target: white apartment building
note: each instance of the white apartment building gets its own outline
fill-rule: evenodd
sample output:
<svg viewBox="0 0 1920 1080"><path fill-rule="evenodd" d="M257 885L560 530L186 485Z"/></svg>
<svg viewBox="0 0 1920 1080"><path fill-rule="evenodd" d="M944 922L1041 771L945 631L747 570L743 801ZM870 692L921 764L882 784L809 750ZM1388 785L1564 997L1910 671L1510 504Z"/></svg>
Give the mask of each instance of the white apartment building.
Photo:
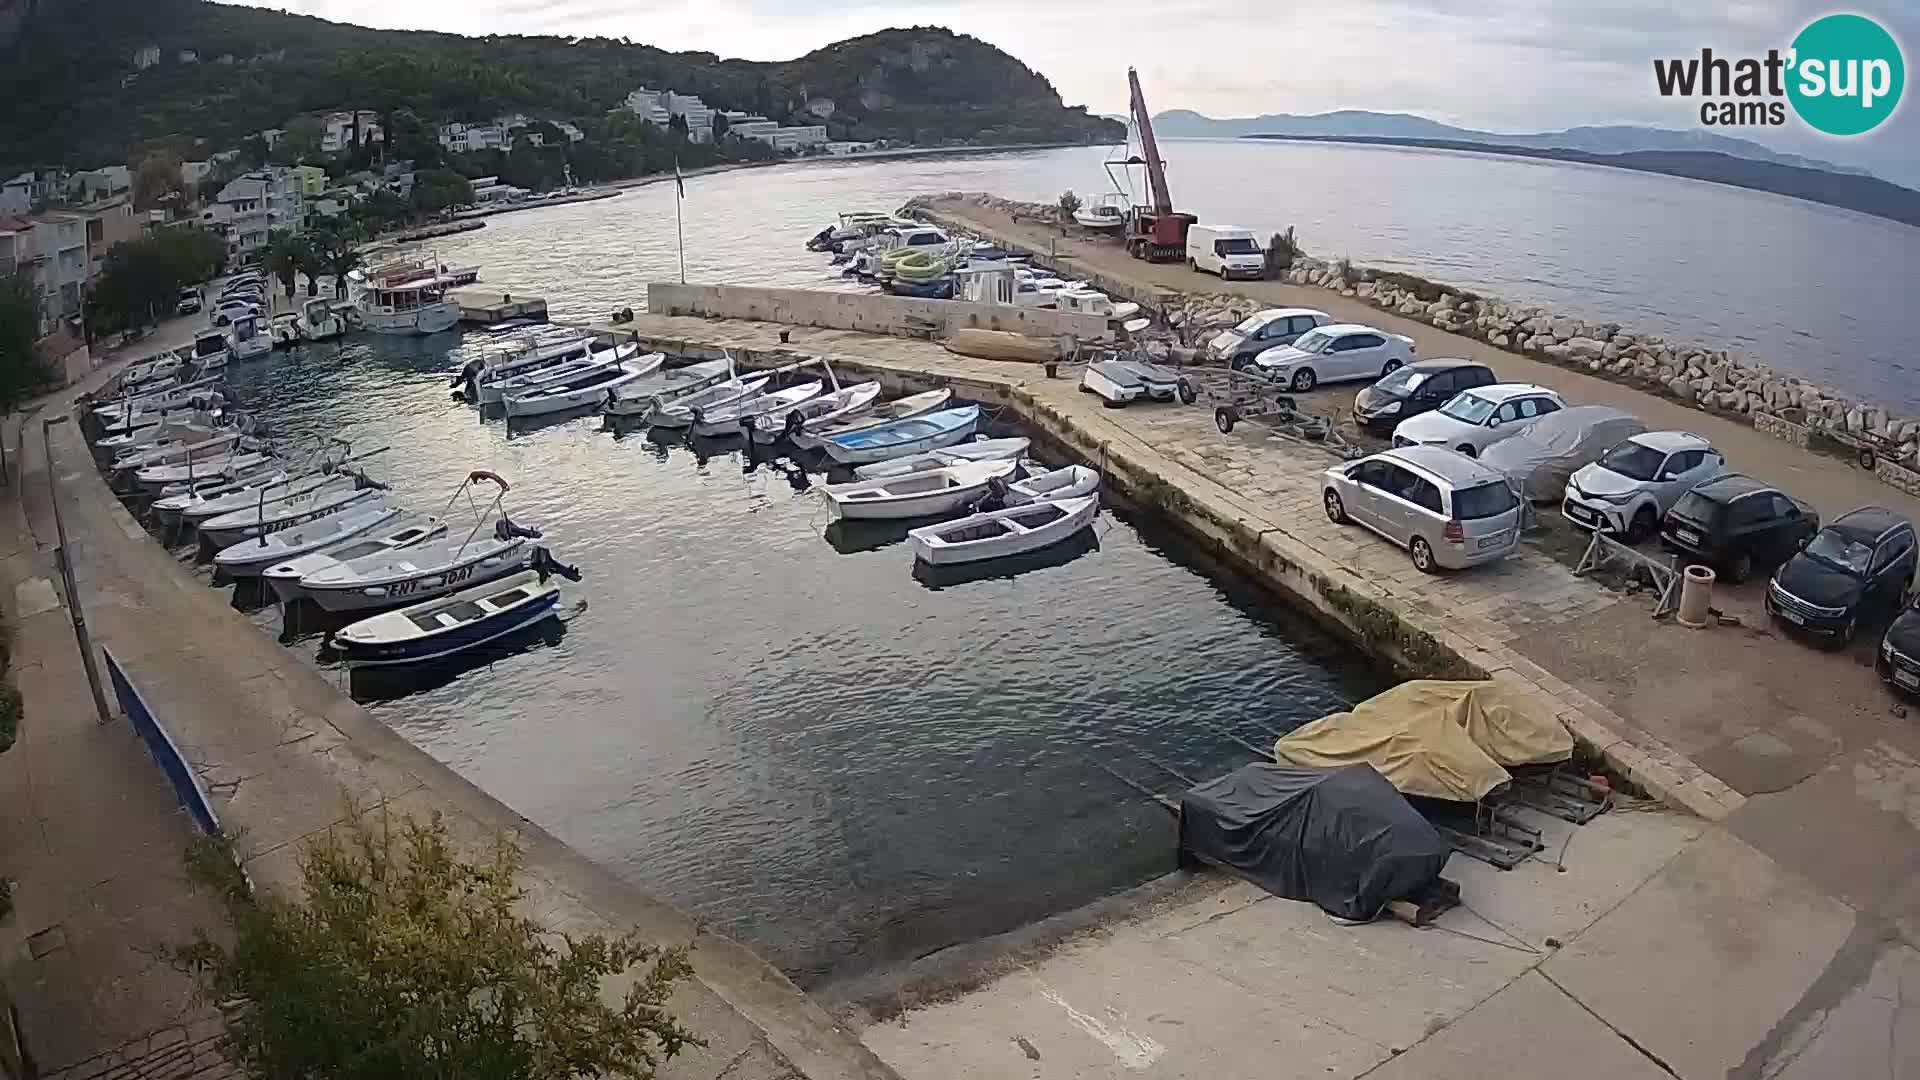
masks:
<svg viewBox="0 0 1920 1080"><path fill-rule="evenodd" d="M336 153L347 150L353 145L355 112L334 112L322 118L323 131L320 146L321 152ZM383 136L378 114L369 110L358 110L357 115L359 120L360 140L362 145L378 140Z"/></svg>
<svg viewBox="0 0 1920 1080"><path fill-rule="evenodd" d="M437 129L438 140L443 147L452 152L460 153L509 148L511 144L507 129L500 121L490 124L476 124L454 123L443 125Z"/></svg>

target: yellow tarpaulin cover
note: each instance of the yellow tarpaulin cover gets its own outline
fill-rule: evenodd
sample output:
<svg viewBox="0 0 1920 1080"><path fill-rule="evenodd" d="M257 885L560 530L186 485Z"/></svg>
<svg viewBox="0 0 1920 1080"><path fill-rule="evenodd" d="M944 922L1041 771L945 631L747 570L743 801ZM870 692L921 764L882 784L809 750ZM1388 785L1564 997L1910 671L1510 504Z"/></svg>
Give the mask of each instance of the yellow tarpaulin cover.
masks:
<svg viewBox="0 0 1920 1080"><path fill-rule="evenodd" d="M1421 680L1405 683L1356 706L1352 711L1333 714L1312 722L1279 739L1273 753L1282 764L1328 767L1364 762L1370 764L1404 794L1474 802L1510 778L1503 766L1564 761L1572 751L1572 737L1555 715L1543 715L1522 696L1491 681L1456 682Z"/></svg>

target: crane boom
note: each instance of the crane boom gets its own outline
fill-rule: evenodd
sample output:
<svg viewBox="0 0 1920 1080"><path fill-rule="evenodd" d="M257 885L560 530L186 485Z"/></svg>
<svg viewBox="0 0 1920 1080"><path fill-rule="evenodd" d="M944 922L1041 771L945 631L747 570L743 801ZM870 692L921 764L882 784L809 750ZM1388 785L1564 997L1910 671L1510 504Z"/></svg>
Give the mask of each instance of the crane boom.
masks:
<svg viewBox="0 0 1920 1080"><path fill-rule="evenodd" d="M1162 215L1172 213L1173 206L1162 160L1159 153L1150 118L1136 70L1130 67L1128 73L1130 92L1130 107L1135 125L1138 131L1145 160L1150 194L1154 211Z"/></svg>

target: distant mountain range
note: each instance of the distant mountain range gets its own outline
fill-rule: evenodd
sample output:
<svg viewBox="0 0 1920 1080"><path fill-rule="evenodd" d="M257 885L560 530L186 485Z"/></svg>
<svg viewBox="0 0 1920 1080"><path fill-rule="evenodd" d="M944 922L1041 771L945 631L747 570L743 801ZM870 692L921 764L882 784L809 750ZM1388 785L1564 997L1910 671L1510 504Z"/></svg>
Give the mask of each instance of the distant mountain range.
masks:
<svg viewBox="0 0 1920 1080"><path fill-rule="evenodd" d="M1705 132L1633 126L1583 126L1555 132L1507 134L1457 127L1410 114L1347 110L1313 115L1269 114L1255 117L1218 119L1188 110L1171 110L1154 115L1155 132L1163 138L1223 138L1264 135L1352 138L1416 139L1525 148L1569 150L1593 154L1612 155L1651 151L1714 153L1760 162L1859 176L1873 175L1866 170L1799 155L1774 151L1753 141Z"/></svg>

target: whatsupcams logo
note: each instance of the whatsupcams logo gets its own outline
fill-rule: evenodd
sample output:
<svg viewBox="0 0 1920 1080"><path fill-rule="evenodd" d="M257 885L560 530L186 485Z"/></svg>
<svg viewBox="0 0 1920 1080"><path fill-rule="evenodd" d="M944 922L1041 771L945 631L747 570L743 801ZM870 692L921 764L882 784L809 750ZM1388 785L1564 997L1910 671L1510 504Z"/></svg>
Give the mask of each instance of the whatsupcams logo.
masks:
<svg viewBox="0 0 1920 1080"><path fill-rule="evenodd" d="M1870 132L1896 110L1904 87L1904 59L1896 39L1874 20L1855 14L1834 14L1819 18L1801 30L1787 50L1770 49L1764 58L1725 58L1704 47L1699 57L1654 60L1655 82L1662 97L1701 98L1700 123L1717 127L1786 125L1789 107L1809 127L1832 136L1853 136Z"/></svg>

